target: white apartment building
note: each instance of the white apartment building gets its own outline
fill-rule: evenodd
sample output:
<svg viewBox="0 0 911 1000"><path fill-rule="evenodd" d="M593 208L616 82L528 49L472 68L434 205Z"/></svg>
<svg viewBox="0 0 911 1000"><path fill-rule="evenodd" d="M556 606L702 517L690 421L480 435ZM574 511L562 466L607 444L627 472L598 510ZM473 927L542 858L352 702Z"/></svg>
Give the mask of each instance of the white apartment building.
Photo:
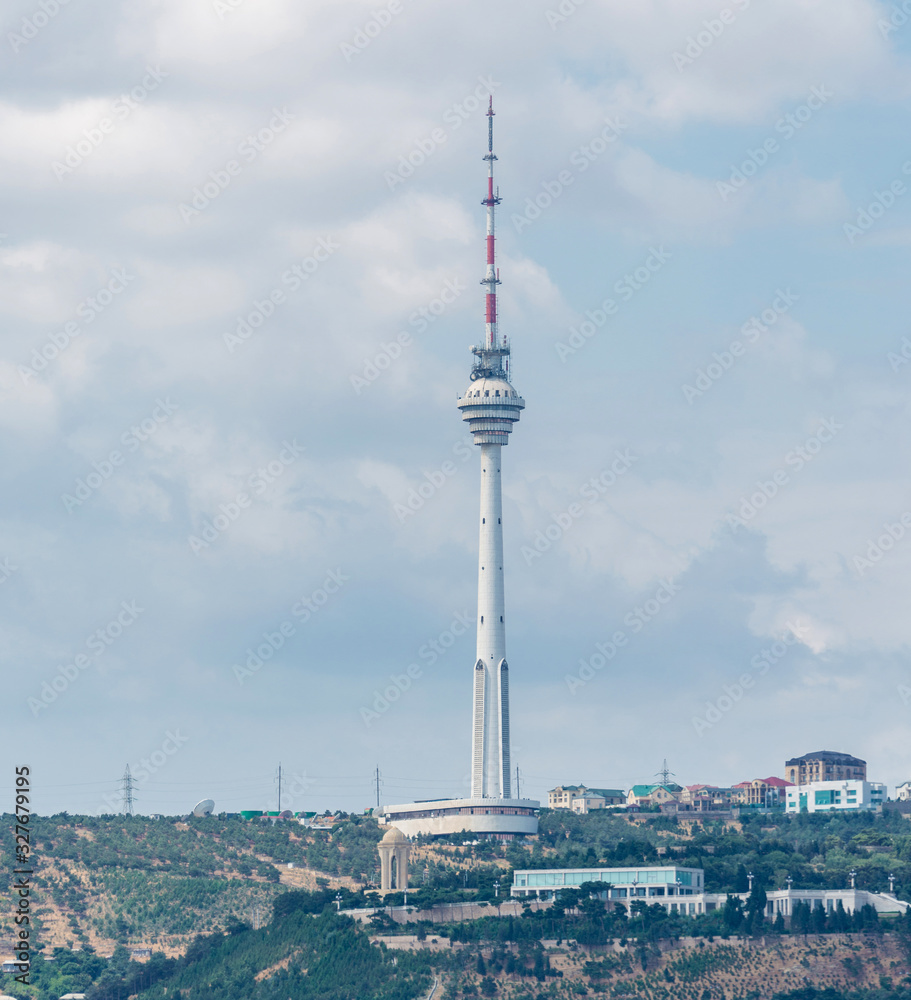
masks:
<svg viewBox="0 0 911 1000"><path fill-rule="evenodd" d="M885 797L886 789L884 784L857 779L811 782L786 788L786 813L806 812L810 813L835 810L871 810L880 811Z"/></svg>

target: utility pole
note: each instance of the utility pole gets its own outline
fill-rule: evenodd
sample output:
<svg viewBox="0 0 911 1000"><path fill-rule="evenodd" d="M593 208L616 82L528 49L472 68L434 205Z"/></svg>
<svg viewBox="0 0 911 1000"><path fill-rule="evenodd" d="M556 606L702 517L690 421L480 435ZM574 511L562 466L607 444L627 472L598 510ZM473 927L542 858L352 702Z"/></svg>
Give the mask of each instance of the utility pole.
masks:
<svg viewBox="0 0 911 1000"><path fill-rule="evenodd" d="M282 772L282 766L280 761L278 768L277 780L278 784L278 812L281 813L282 806L281 805L281 794Z"/></svg>
<svg viewBox="0 0 911 1000"><path fill-rule="evenodd" d="M380 807L380 784L381 776L380 771L378 765L375 770L376 803L377 811Z"/></svg>
<svg viewBox="0 0 911 1000"><path fill-rule="evenodd" d="M125 770L122 780L123 801L122 810L123 815L133 816L133 779L131 775L129 764L127 764Z"/></svg>
<svg viewBox="0 0 911 1000"><path fill-rule="evenodd" d="M516 798L521 800L520 783L520 774L519 767L520 766L516 765Z"/></svg>

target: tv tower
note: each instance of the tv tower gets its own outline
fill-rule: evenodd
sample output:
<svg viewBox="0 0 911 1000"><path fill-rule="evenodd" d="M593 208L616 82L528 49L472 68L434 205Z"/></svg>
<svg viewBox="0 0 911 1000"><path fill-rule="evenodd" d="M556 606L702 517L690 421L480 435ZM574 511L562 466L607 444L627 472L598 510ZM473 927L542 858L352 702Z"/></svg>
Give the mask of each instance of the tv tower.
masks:
<svg viewBox="0 0 911 1000"><path fill-rule="evenodd" d="M502 515L501 453L525 403L509 382L509 345L497 328L497 286L500 282L496 265L495 214L500 198L494 187L493 112L491 96L488 112L488 177L487 196L483 201L487 211L487 257L485 277L480 284L486 286L486 321L484 345L470 348L476 358L470 374L471 384L457 404L481 453L480 526L478 585L477 648L474 668L471 779L471 798L511 798L508 669L506 661Z"/></svg>
<svg viewBox="0 0 911 1000"><path fill-rule="evenodd" d="M470 385L457 404L480 451L481 476L479 534L477 647L473 672L472 750L469 797L437 799L377 807L377 815L386 826L393 826L407 836L447 836L467 832L504 838L537 833L539 801L518 798L518 773L514 798L510 770L509 670L506 660L504 574L502 520L501 451L526 404L510 383L508 342L498 331L495 220L500 197L494 186L493 110L491 97L488 110L488 182L485 200L487 222L485 275L481 282L486 288L485 336L482 345L470 348L475 357L470 376Z"/></svg>

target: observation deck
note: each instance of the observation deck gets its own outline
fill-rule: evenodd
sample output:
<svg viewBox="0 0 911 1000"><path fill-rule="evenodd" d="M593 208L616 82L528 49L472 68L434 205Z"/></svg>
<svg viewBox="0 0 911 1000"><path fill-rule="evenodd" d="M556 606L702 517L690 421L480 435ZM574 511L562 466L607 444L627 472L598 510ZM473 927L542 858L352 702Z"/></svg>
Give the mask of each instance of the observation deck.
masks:
<svg viewBox="0 0 911 1000"><path fill-rule="evenodd" d="M525 406L525 401L505 378L479 378L471 383L467 391L459 398L457 406L462 413L463 420L467 421L476 445L490 444L506 445L514 423L520 419L521 411Z"/></svg>

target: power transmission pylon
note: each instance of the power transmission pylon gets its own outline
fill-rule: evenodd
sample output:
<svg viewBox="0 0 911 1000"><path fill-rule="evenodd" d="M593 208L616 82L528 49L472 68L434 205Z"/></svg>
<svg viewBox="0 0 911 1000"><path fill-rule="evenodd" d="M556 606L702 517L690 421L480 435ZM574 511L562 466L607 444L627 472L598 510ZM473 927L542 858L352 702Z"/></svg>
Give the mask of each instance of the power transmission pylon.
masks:
<svg viewBox="0 0 911 1000"><path fill-rule="evenodd" d="M122 780L123 803L122 808L123 815L133 816L133 779L131 774L129 765L127 763Z"/></svg>
<svg viewBox="0 0 911 1000"><path fill-rule="evenodd" d="M670 776L676 776L674 772L669 771L666 757L663 761L663 765L661 770L657 772L655 776L661 777L663 785L668 785Z"/></svg>

